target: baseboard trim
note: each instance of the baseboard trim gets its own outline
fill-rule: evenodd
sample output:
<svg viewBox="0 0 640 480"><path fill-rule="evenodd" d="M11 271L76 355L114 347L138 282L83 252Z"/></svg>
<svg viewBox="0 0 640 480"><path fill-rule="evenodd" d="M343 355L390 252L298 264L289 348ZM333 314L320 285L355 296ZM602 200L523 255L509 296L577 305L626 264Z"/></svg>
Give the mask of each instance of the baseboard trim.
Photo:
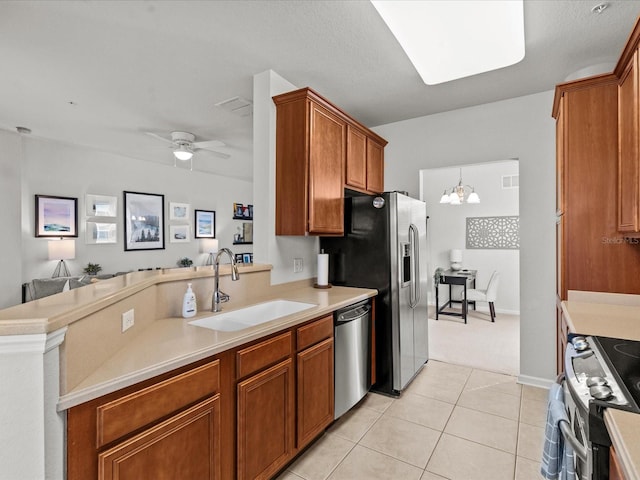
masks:
<svg viewBox="0 0 640 480"><path fill-rule="evenodd" d="M525 375L518 375L517 379L517 383L531 386L544 388L549 389L554 382L554 380L550 380L545 378L536 377Z"/></svg>

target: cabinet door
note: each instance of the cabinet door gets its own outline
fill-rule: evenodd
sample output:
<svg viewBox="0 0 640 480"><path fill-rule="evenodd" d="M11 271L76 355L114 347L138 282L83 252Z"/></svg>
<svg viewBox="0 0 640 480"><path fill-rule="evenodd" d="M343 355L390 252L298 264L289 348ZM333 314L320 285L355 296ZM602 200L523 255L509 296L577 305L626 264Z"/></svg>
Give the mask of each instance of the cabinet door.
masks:
<svg viewBox="0 0 640 480"><path fill-rule="evenodd" d="M343 219L344 181L343 177L346 149L346 123L322 107L311 102L311 109L309 149L309 188L308 196L309 220L309 233L318 234L333 234L342 235L344 230Z"/></svg>
<svg viewBox="0 0 640 480"><path fill-rule="evenodd" d="M297 436L297 447L302 448L320 433L333 421L334 413L334 358L333 337L322 342L297 354L297 411L298 415Z"/></svg>
<svg viewBox="0 0 640 480"><path fill-rule="evenodd" d="M565 156L564 152L565 146L564 133L565 123L564 119L565 117L563 103L563 98L560 99L556 125L556 215L561 215L564 213L565 205L564 191L565 165Z"/></svg>
<svg viewBox="0 0 640 480"><path fill-rule="evenodd" d="M237 389L237 478L241 480L258 479L268 479L290 460L293 453L295 412L294 407L293 366L290 358L239 383Z"/></svg>
<svg viewBox="0 0 640 480"><path fill-rule="evenodd" d="M384 190L384 147L368 137L367 142L367 190L374 193L382 193Z"/></svg>
<svg viewBox="0 0 640 480"><path fill-rule="evenodd" d="M365 134L352 126L348 126L347 131L347 145L346 168L346 186L353 187L360 189L367 189L367 138Z"/></svg>
<svg viewBox="0 0 640 480"><path fill-rule="evenodd" d="M614 447L612 445L609 450L609 480L625 480L625 476L620 465L620 461Z"/></svg>
<svg viewBox="0 0 640 480"><path fill-rule="evenodd" d="M196 479L211 480L220 479L220 394L219 394L131 438L100 454L98 460L98 480L137 480L145 478L157 480L191 480Z"/></svg>
<svg viewBox="0 0 640 480"><path fill-rule="evenodd" d="M561 307L561 300L557 297L556 302L557 337L557 374L564 372L564 353L566 348L569 329Z"/></svg>
<svg viewBox="0 0 640 480"><path fill-rule="evenodd" d="M619 149L618 182L618 231L635 233L639 231L638 204L640 199L639 190L639 176L640 172L639 165L638 138L639 139L638 126L638 50L623 73L618 89L618 145Z"/></svg>

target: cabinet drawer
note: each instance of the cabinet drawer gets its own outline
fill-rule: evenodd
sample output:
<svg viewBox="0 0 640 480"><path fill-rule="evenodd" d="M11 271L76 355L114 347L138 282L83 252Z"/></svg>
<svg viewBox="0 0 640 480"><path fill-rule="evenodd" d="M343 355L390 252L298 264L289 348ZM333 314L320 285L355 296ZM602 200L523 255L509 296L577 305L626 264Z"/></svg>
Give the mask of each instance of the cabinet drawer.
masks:
<svg viewBox="0 0 640 480"><path fill-rule="evenodd" d="M333 336L333 315L329 315L325 317L312 322L297 329L297 347L298 351L302 350L314 344Z"/></svg>
<svg viewBox="0 0 640 480"><path fill-rule="evenodd" d="M220 387L220 360L215 361L118 399L97 407L97 448L105 445L127 434L164 417L217 392Z"/></svg>
<svg viewBox="0 0 640 480"><path fill-rule="evenodd" d="M237 377L241 378L256 372L290 356L292 352L291 345L291 332L287 332L265 341L241 350L237 352L236 361L237 359Z"/></svg>

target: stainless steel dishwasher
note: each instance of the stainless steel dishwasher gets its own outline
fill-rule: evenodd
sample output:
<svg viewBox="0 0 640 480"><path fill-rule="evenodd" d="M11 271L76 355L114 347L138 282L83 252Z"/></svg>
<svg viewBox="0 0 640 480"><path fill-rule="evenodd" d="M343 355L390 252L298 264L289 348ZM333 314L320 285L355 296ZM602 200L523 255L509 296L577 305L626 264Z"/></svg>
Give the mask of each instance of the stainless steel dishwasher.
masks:
<svg viewBox="0 0 640 480"><path fill-rule="evenodd" d="M371 322L371 302L367 300L336 311L334 315L334 352L335 360L334 389L335 419L339 418L364 397L371 386L370 362L371 342L370 328Z"/></svg>

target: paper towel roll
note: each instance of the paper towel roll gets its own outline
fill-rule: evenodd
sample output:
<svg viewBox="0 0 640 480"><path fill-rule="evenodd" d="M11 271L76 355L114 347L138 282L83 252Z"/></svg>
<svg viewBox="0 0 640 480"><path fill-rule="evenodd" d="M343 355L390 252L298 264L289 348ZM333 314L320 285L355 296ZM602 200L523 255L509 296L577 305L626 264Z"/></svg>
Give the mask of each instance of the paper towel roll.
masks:
<svg viewBox="0 0 640 480"><path fill-rule="evenodd" d="M324 286L328 285L328 275L329 255L324 253L318 254L317 265L317 284L320 286Z"/></svg>

